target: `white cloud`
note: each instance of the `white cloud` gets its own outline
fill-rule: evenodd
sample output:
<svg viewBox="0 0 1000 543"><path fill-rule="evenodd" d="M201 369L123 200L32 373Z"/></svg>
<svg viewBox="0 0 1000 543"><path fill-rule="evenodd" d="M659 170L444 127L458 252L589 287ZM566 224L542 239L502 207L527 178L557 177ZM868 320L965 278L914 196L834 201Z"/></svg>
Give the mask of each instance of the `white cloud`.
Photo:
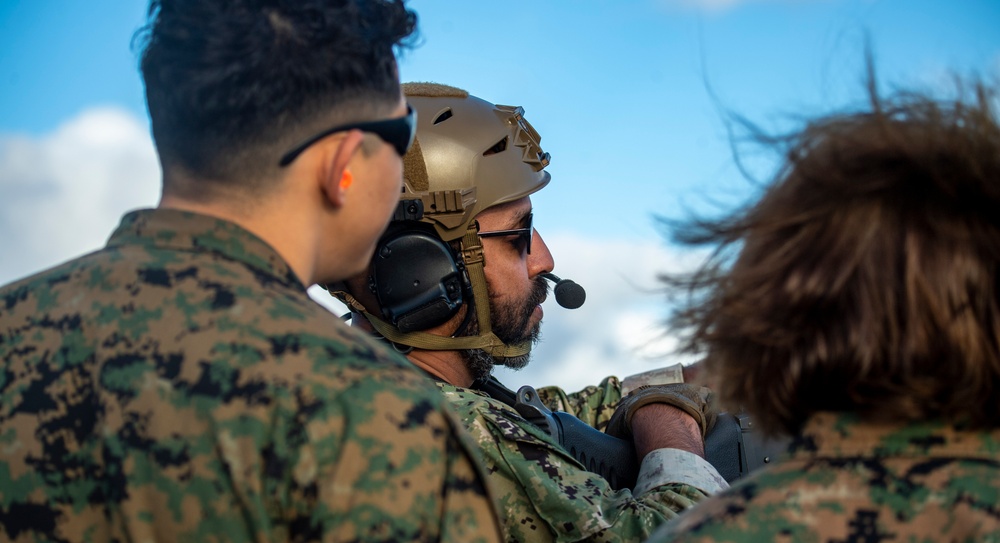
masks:
<svg viewBox="0 0 1000 543"><path fill-rule="evenodd" d="M36 139L19 136L0 136L0 241L3 257L0 261L0 285L102 246L124 212L137 207L155 206L159 193L159 168L150 137L144 123L124 111L111 108L98 108L85 111L42 138Z"/></svg>
<svg viewBox="0 0 1000 543"><path fill-rule="evenodd" d="M324 289L317 285L313 285L308 291L310 297L328 309L332 313L338 316L341 316L348 312L347 306L342 303L331 295Z"/></svg>
<svg viewBox="0 0 1000 543"><path fill-rule="evenodd" d="M731 8L738 4L747 3L754 0L664 0L664 4L669 7L691 8L702 9L712 12L720 12Z"/></svg>

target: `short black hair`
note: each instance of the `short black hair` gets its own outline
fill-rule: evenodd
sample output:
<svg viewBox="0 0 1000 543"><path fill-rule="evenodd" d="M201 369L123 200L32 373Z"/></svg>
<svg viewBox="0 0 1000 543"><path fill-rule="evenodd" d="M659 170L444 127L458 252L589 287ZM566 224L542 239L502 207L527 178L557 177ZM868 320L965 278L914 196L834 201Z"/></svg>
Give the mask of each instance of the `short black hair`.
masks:
<svg viewBox="0 0 1000 543"><path fill-rule="evenodd" d="M250 174L276 169L282 146L291 146L307 127L319 121L357 118L388 113L398 102L401 93L394 53L416 29L416 15L396 0L150 0L147 24L136 33L135 41L141 48L141 66L153 135L164 171L177 167L195 178L228 184L252 182Z"/></svg>

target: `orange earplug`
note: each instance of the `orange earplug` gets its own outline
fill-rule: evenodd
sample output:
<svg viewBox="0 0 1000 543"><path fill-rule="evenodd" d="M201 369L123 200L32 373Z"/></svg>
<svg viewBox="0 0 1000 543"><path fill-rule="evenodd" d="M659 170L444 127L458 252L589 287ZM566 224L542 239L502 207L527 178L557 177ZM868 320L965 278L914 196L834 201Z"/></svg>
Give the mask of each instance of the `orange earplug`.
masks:
<svg viewBox="0 0 1000 543"><path fill-rule="evenodd" d="M340 181L340 190L346 190L350 187L353 182L353 176L349 170L345 170Z"/></svg>

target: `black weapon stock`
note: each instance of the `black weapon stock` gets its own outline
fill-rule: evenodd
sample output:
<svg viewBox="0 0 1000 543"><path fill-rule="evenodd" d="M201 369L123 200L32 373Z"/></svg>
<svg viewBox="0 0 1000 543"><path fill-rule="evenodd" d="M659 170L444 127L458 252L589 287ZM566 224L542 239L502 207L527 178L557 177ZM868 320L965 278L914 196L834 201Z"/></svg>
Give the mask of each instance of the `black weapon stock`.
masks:
<svg viewBox="0 0 1000 543"><path fill-rule="evenodd" d="M590 426L569 413L549 410L538 398L536 391L531 386L522 386L516 394L491 376L490 380L477 382L474 387L511 406L522 416L548 433L588 470L604 477L614 489L633 488L638 477L639 465L633 443L606 434ZM745 414L720 413L714 426L707 436L705 442L706 458L730 484L755 469L774 460L786 448L787 440L763 438L759 432L753 431L752 419Z"/></svg>

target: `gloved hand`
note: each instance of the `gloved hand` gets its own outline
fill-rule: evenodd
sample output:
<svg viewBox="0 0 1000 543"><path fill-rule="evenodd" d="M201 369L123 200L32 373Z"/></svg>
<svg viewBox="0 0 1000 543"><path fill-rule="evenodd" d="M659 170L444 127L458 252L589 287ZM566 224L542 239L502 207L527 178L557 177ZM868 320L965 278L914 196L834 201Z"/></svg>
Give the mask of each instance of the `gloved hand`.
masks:
<svg viewBox="0 0 1000 543"><path fill-rule="evenodd" d="M672 384L643 386L633 391L622 399L609 421L605 432L610 435L624 439L632 440L631 422L633 414L641 407L653 403L663 403L679 408L693 417L698 422L703 439L714 425L719 411L714 404L713 392L707 387L684 383L674 383Z"/></svg>

